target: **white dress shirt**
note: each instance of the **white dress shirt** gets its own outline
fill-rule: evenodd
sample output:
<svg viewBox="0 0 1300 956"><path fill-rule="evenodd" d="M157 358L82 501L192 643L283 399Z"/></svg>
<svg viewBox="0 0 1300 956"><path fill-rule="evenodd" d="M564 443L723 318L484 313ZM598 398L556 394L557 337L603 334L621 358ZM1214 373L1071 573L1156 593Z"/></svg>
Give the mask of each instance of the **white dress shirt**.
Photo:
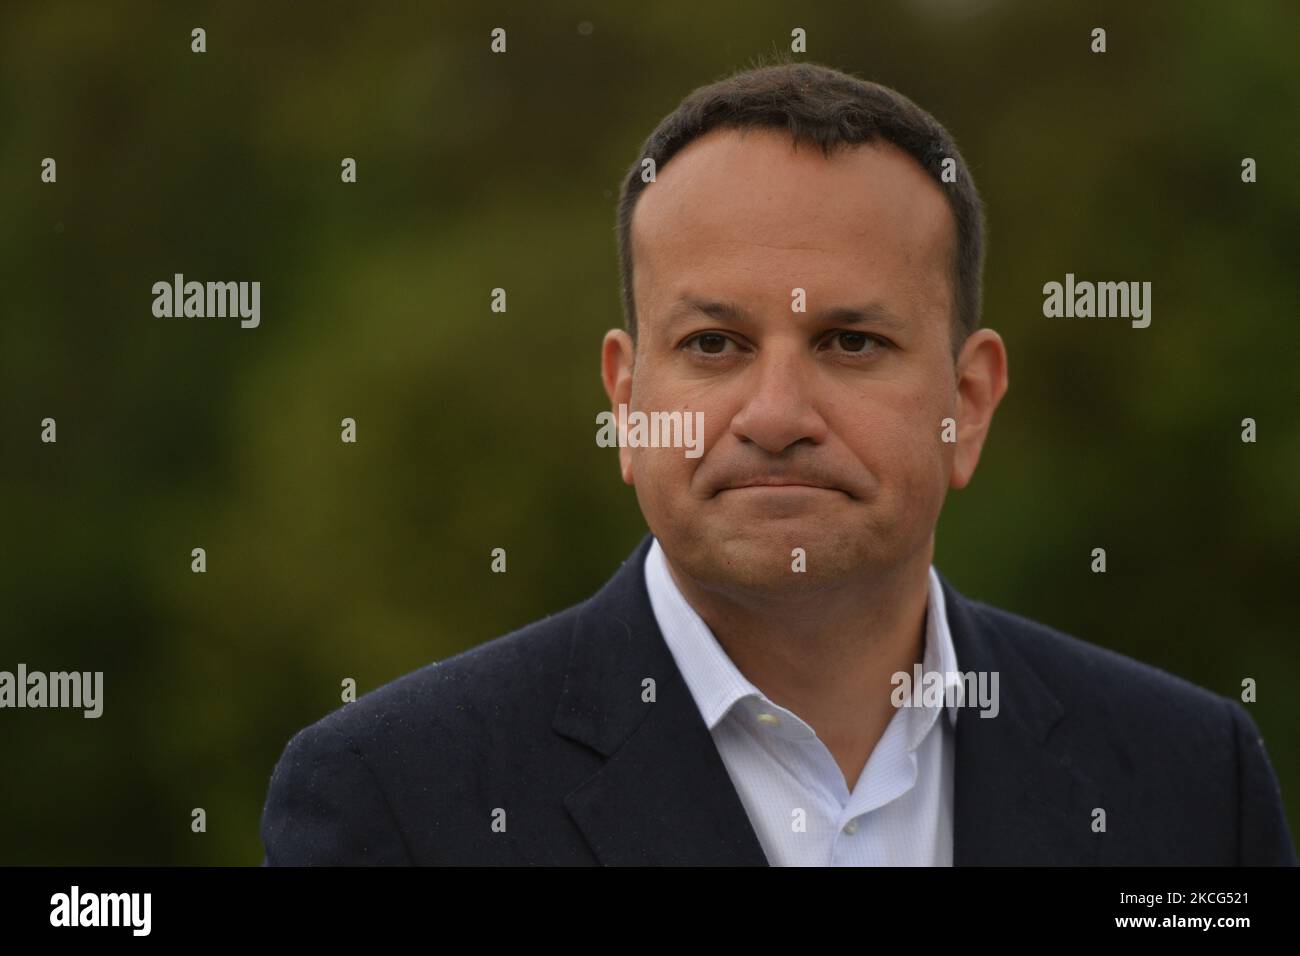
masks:
<svg viewBox="0 0 1300 956"><path fill-rule="evenodd" d="M795 713L772 702L740 672L708 627L676 586L657 538L647 554L644 573L656 621L718 749L771 866L952 866L953 732L960 705L947 705L948 721L937 720L942 706L897 708L850 793L838 763L813 729ZM923 669L951 675L958 671L941 586L932 564L930 569Z"/></svg>

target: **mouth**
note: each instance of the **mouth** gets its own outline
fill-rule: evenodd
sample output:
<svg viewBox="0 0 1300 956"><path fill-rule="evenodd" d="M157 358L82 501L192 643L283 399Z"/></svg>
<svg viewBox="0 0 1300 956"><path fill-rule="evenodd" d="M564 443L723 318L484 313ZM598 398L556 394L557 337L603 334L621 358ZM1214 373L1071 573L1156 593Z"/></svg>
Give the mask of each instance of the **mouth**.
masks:
<svg viewBox="0 0 1300 956"><path fill-rule="evenodd" d="M851 496L839 489L811 483L783 479L755 481L723 488L716 495L718 506L726 511L769 519L786 519L804 521L836 514L843 503L850 501Z"/></svg>
<svg viewBox="0 0 1300 956"><path fill-rule="evenodd" d="M825 490L831 490L827 486L804 482L776 481L758 481L754 482L731 486L723 490L733 490L741 488L763 488L772 487L776 488L787 487L798 487L819 488Z"/></svg>
<svg viewBox="0 0 1300 956"><path fill-rule="evenodd" d="M781 479L757 479L743 483L724 487L719 492L731 491L808 492L814 491L823 492L841 492L841 489L812 482Z"/></svg>

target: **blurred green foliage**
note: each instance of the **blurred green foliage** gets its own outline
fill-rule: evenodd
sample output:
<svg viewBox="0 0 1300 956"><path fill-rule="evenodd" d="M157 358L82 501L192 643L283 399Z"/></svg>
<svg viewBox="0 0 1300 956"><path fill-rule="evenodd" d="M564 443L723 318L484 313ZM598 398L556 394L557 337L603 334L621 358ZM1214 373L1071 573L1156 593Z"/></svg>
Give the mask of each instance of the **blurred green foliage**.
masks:
<svg viewBox="0 0 1300 956"><path fill-rule="evenodd" d="M1012 380L973 486L950 496L939 527L937 563L963 592L1147 661L1230 697L1248 675L1260 681L1255 715L1281 779L1293 831L1300 830L1296 569L1300 566L1300 442L1296 366L1297 8L1289 3L1042 4L1033 2L527 4L7 4L0 14L0 236L5 308L0 326L0 668L104 670L105 713L97 722L70 711L0 711L0 863L260 863L259 817L271 767L291 734L337 706L344 676L365 690L583 599L605 581L645 530L613 455L594 446L600 335L620 321L613 223L619 181L650 129L690 90L787 45L793 26L807 29L810 58L901 89L952 129L989 208L985 322L1008 342ZM1153 325L1042 318L1042 286L1064 276L1153 281ZM178 271L197 279L262 281L262 327L243 331L235 320L153 318L151 284ZM488 552L508 548L509 574L489 574ZM508 54L489 53L489 30L508 28ZM1110 573L1090 574L1088 553L1106 547ZM342 157L358 158L358 184L339 183ZM38 442L43 417L58 419L58 444ZM356 446L338 441L343 416L359 422ZM1089 30L1107 28L1109 52L1089 52ZM57 158L58 184L38 182L43 157ZM507 315L488 311L494 286L509 291ZM1242 157L1259 161L1259 183L1240 182ZM206 28L208 53L190 53L192 27ZM1257 444L1238 440L1245 416L1259 421ZM194 546L207 548L208 573L190 573ZM208 832L190 832L191 808L206 808Z"/></svg>

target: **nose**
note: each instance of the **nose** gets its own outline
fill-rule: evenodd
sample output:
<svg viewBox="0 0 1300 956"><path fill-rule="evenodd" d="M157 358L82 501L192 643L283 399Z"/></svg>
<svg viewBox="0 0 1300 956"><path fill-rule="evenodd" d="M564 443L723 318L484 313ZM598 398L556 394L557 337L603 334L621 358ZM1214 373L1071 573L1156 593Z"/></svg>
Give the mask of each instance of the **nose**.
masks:
<svg viewBox="0 0 1300 956"><path fill-rule="evenodd" d="M826 438L827 424L815 407L813 391L816 371L795 349L772 346L762 352L757 360L746 371L743 386L746 390L744 404L731 421L730 430L740 441L753 443L771 454L779 454L789 447L802 441L820 445Z"/></svg>

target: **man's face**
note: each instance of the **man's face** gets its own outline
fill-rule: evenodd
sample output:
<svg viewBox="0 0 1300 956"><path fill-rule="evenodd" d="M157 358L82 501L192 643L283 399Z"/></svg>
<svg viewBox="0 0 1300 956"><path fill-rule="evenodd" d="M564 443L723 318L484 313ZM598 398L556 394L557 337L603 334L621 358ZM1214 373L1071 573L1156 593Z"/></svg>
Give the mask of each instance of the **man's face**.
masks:
<svg viewBox="0 0 1300 956"><path fill-rule="evenodd" d="M665 165L638 201L632 225L638 341L634 354L627 333L611 330L605 341L604 379L612 404L627 402L629 410L703 412L703 455L687 458L682 448L621 448L623 480L633 484L645 519L674 565L704 586L735 594L804 593L929 560L934 528L949 485L963 486L974 463L954 469L955 445L941 440L942 420L959 412L959 386L951 349L953 218L941 189L910 156L888 143L849 147L827 159L817 147L794 144L780 131L723 129L694 141ZM795 547L807 553L806 573L792 572ZM794 310L802 289L807 311Z"/></svg>

